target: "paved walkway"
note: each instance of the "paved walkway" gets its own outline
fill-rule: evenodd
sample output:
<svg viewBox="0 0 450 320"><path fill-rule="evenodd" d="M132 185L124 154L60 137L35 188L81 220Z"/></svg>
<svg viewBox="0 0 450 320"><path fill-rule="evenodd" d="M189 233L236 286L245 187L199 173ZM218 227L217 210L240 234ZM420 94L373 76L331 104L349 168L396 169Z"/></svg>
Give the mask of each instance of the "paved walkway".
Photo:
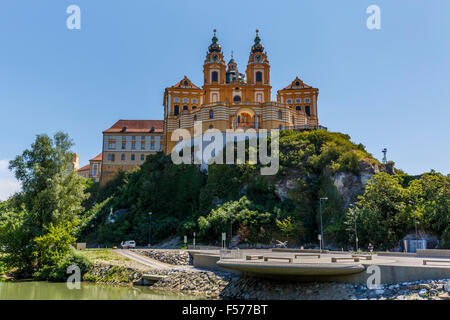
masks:
<svg viewBox="0 0 450 320"><path fill-rule="evenodd" d="M126 249L118 249L113 251L123 256L142 264L149 267L157 269L169 269L174 268L171 266L166 264L152 259L142 255L136 253Z"/></svg>
<svg viewBox="0 0 450 320"><path fill-rule="evenodd" d="M124 249L115 249L114 252L146 266L156 269L175 270L183 271L196 272L201 272L205 270L195 267L191 265L174 265L168 264L152 259L147 256L139 254L130 250Z"/></svg>

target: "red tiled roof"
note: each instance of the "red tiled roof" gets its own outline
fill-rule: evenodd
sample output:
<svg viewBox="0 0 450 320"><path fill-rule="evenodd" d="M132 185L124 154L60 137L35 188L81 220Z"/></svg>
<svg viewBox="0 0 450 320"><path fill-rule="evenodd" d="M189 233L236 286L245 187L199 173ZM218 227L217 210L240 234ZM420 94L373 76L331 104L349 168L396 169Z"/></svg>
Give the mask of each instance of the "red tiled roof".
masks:
<svg viewBox="0 0 450 320"><path fill-rule="evenodd" d="M87 165L86 165L76 171L85 171L89 170L90 166L89 164Z"/></svg>
<svg viewBox="0 0 450 320"><path fill-rule="evenodd" d="M164 120L119 120L111 127L102 133L151 133L149 132L162 133L163 129ZM151 131L153 127L155 131Z"/></svg>
<svg viewBox="0 0 450 320"><path fill-rule="evenodd" d="M185 75L184 78L180 81L171 87L174 88L187 88L196 89L200 89L200 88L193 84L190 79L188 79ZM183 82L187 81L187 85Z"/></svg>
<svg viewBox="0 0 450 320"><path fill-rule="evenodd" d="M99 154L95 157L89 160L92 161L102 161L102 153Z"/></svg>

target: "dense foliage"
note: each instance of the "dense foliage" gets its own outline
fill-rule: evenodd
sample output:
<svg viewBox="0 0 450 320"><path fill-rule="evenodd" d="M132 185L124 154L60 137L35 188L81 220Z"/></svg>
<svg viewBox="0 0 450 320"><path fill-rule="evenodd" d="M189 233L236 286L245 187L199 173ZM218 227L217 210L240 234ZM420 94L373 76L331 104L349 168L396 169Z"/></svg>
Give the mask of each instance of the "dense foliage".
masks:
<svg viewBox="0 0 450 320"><path fill-rule="evenodd" d="M241 236L241 241L251 244L262 242L267 243L275 239L288 238L293 243L305 243L316 242L319 226L319 198L327 195L328 201L323 204L322 212L327 237L334 242L349 240L342 223L344 216L340 195L334 186L331 177L335 172L349 172L357 174L359 170L358 161L378 163L365 151L363 146L353 144L347 135L319 130L307 132L283 131L280 136L280 172L275 176L261 176L258 164L224 165L214 164L209 166L207 174L194 165L173 165L169 157L160 154L149 156L142 167L131 173L124 173L114 180L109 182L102 197L98 197L99 190L93 193L90 201L98 206L89 213L97 212L90 226L84 228L83 233L88 241L117 246L121 241L133 239L142 245L148 244L149 234L153 243L176 234L180 236L197 232L202 242L220 244L221 232L227 232L228 239L231 231ZM281 199L276 191L275 183L290 175L297 176L297 188L289 193L287 199ZM276 220L283 223L290 221L290 233L276 225Z"/></svg>
<svg viewBox="0 0 450 320"><path fill-rule="evenodd" d="M22 183L22 192L13 196L0 206L0 258L6 268L15 270L17 276L27 277L33 275L46 279L60 261L70 254L70 245L76 241L75 232L83 219L82 215L84 211L82 203L88 196L85 192L88 183L69 168L74 154L70 150L72 143L67 134L57 133L53 139L45 135L38 135L34 143L20 155L10 162L10 169L14 171L16 178Z"/></svg>
<svg viewBox="0 0 450 320"><path fill-rule="evenodd" d="M376 174L368 183L364 194L360 196L354 207L349 209L346 215L345 222L350 240L354 242L354 223L357 218L358 239L362 247L367 247L369 241L382 249L387 249L395 247L400 239L409 233L413 233L415 229L414 224L414 215L415 213L419 232L424 235L435 236L442 241L442 247L450 248L450 177L434 172L422 175L419 179L411 180L406 187L402 187L403 177L395 175L391 176L385 173Z"/></svg>
<svg viewBox="0 0 450 320"><path fill-rule="evenodd" d="M366 247L370 241L378 248L390 249L397 246L399 240L414 230L414 212L421 232L441 239L443 247L450 247L449 177L433 171L416 178L396 169L393 175L382 172L373 176L362 193L350 208L345 208L342 196L334 184L334 175L344 173L356 178L363 168L372 167L385 171L385 167L364 150L364 145L351 143L349 135L317 130L303 132L283 130L280 134L280 171L274 176L261 176L260 165L241 164L237 165L212 164L205 173L197 165L174 165L170 158L161 153L149 156L141 167L131 172L122 172L103 186L80 177L66 169L71 158L71 142L67 136L59 133L52 139L46 136L38 136L31 148L11 162L11 168L23 185L23 191L0 204L0 272L15 268L20 273L46 279L61 280L68 265L75 263L87 270L90 262L69 248L77 237L85 242L110 246L119 245L121 241L134 240L140 245L153 244L175 235L190 237L196 231L198 241L209 244L220 244L222 233L239 237L241 242L251 245L286 240L292 245L316 246L320 227L320 212L323 220L325 245L329 247L354 247L356 218L360 247ZM288 183L294 184L295 188L284 188Z"/></svg>

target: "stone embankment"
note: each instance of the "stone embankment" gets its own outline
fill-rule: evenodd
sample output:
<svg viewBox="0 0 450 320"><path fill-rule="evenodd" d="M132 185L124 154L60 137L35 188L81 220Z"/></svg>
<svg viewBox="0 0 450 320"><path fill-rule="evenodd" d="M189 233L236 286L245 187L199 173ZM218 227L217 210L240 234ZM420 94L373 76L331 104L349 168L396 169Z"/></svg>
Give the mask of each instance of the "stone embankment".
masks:
<svg viewBox="0 0 450 320"><path fill-rule="evenodd" d="M142 271L136 269L123 266L111 265L95 263L90 270L83 276L83 280L92 282L108 284L115 285L131 285L135 282L141 279L142 275Z"/></svg>
<svg viewBox="0 0 450 320"><path fill-rule="evenodd" d="M279 281L265 279L247 278L240 278L230 282L228 286L221 292L221 297L235 299L251 299L264 300L268 299L307 300L340 300L344 299L349 300L450 300L450 279L430 281L407 282L390 285L383 285L378 289L368 289L366 285L345 283L307 283Z"/></svg>
<svg viewBox="0 0 450 320"><path fill-rule="evenodd" d="M219 297L221 293L229 283L232 275L225 273L207 271L195 271L175 270L177 269L169 270L163 269L165 270L153 270L146 273L149 274L160 275L166 277L152 284L152 288L169 290L189 293L190 294L200 294L212 297Z"/></svg>
<svg viewBox="0 0 450 320"><path fill-rule="evenodd" d="M381 300L450 300L450 279L442 279L440 280L406 282L390 285L385 285L376 290L367 290L366 285L355 285L355 295L349 298L356 300L374 299Z"/></svg>
<svg viewBox="0 0 450 320"><path fill-rule="evenodd" d="M335 283L309 283L241 277L223 272L200 270L190 267L175 267L189 265L189 256L187 252L182 250L138 250L138 252L154 259L175 266L168 269L141 269L126 265L110 265L102 263L95 263L90 271L83 278L87 281L119 285L130 285L139 283L145 273L164 276L164 278L154 283L151 288L183 292L190 294L199 294L212 298L235 299L257 299L262 300L275 299L317 300L326 299L339 300L343 299L358 300L450 300L450 279L427 281L406 282L388 285L382 285L377 289L368 289L365 284Z"/></svg>
<svg viewBox="0 0 450 320"><path fill-rule="evenodd" d="M142 255L148 256L150 258L167 264L176 265L189 265L190 263L189 253L185 250L165 249L135 249L134 251Z"/></svg>

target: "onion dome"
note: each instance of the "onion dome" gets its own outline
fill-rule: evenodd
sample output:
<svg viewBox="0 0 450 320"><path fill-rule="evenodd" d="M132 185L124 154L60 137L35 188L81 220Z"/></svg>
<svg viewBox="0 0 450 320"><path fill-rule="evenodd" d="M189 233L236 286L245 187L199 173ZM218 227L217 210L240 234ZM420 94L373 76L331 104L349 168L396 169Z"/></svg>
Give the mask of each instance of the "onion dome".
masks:
<svg viewBox="0 0 450 320"><path fill-rule="evenodd" d="M233 55L233 51L231 54L231 58L229 62L227 63L230 64L235 63L235 61Z"/></svg>
<svg viewBox="0 0 450 320"><path fill-rule="evenodd" d="M218 38L216 36L216 29L214 29L214 34L213 36L211 45L207 48L209 48L209 52L221 52L221 47L218 43Z"/></svg>
<svg viewBox="0 0 450 320"><path fill-rule="evenodd" d="M251 49L252 53L261 52L265 51L264 50L264 46L261 44L261 40L258 33L259 33L259 30L256 30L256 36L254 40L254 44Z"/></svg>

